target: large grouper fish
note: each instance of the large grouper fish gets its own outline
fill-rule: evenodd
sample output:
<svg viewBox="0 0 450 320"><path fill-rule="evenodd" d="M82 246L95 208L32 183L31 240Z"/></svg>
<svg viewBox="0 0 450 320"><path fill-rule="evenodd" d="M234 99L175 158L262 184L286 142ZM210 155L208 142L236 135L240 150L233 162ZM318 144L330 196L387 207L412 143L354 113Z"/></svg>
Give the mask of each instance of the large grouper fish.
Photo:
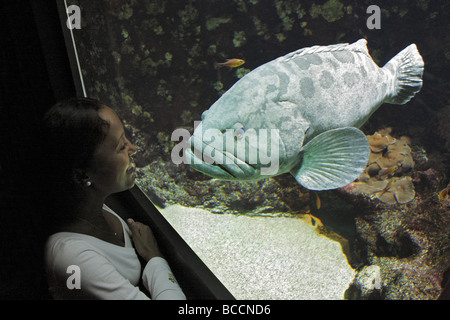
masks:
<svg viewBox="0 0 450 320"><path fill-rule="evenodd" d="M382 68L378 67L369 54L366 40L362 39L352 44L341 44L303 48L262 65L250 72L237 82L214 103L202 116L202 120L189 140L190 147L185 149L185 161L204 174L223 180L257 180L290 172L301 185L310 190L327 190L342 187L357 179L366 166L370 152L367 138L359 129L383 103L405 104L421 89L424 64L415 44L411 44L395 56Z"/></svg>

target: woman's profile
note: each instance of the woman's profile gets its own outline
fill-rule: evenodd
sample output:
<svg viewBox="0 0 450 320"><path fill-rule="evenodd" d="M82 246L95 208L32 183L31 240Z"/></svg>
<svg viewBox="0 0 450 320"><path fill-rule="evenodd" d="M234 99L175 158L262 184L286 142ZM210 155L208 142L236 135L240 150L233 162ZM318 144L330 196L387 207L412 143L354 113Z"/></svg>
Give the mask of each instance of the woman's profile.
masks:
<svg viewBox="0 0 450 320"><path fill-rule="evenodd" d="M52 229L45 246L45 261L50 293L54 299L186 299L167 262L162 256L152 232L148 226L130 219L124 220L104 204L105 199L111 194L129 189L135 185L135 169L132 157L138 149L126 138L123 125L116 113L110 108L93 99L84 98L78 99L74 98L56 103L44 116L43 147L43 165L47 183L45 209L48 215ZM140 290L138 285L140 280L151 296Z"/></svg>

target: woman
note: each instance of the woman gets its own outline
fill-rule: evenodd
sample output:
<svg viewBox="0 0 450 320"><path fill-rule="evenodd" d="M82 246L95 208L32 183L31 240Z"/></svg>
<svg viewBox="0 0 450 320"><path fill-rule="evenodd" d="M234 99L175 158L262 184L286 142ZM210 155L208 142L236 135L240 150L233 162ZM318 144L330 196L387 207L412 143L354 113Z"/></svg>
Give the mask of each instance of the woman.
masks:
<svg viewBox="0 0 450 320"><path fill-rule="evenodd" d="M111 194L134 187L135 169L131 156L138 150L125 136L123 125L115 112L110 108L92 99L71 99L56 104L46 114L44 118L45 129L44 134L46 178L50 187L45 193L51 196L51 218L55 232L48 238L45 248L45 260L50 291L54 299L150 299L137 285L142 275L142 282L150 293L152 299L186 299L173 275L166 260L162 257L150 228L143 224L129 219L125 222L109 208L104 205L105 198ZM138 255L146 262L142 271Z"/></svg>

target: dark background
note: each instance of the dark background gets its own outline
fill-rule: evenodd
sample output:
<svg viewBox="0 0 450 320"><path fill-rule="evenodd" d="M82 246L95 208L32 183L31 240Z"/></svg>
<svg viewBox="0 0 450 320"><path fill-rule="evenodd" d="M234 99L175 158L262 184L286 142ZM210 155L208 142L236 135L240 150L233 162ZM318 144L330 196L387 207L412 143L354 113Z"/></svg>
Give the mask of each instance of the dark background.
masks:
<svg viewBox="0 0 450 320"><path fill-rule="evenodd" d="M32 0L28 1L6 1L0 3L0 18L3 29L0 48L1 57L0 152L0 283L0 299L49 299L43 271L42 250L44 225L36 206L38 199L37 190L45 184L44 178L37 175L34 159L39 152L35 142L39 139L38 124L44 112L56 101L76 95L67 56L55 1Z"/></svg>

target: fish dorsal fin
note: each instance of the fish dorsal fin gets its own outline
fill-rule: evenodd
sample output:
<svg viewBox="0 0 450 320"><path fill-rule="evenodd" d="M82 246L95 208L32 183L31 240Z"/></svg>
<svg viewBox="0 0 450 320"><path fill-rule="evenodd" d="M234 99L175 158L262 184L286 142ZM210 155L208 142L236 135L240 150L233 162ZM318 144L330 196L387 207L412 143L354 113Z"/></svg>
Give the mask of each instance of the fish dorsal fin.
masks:
<svg viewBox="0 0 450 320"><path fill-rule="evenodd" d="M326 46L314 46L300 49L296 51L290 53L280 58L287 61L296 57L310 54L314 54L326 52L345 51L359 52L364 54L369 55L367 47L367 42L365 39L361 39L351 44L345 43L337 44Z"/></svg>
<svg viewBox="0 0 450 320"><path fill-rule="evenodd" d="M349 127L330 130L323 133L315 137L302 148L303 158L300 167L294 168L291 172L299 183L306 188L312 190L326 190L335 189L346 185L354 181L362 173L366 166L370 153L369 143L365 135L359 129Z"/></svg>

